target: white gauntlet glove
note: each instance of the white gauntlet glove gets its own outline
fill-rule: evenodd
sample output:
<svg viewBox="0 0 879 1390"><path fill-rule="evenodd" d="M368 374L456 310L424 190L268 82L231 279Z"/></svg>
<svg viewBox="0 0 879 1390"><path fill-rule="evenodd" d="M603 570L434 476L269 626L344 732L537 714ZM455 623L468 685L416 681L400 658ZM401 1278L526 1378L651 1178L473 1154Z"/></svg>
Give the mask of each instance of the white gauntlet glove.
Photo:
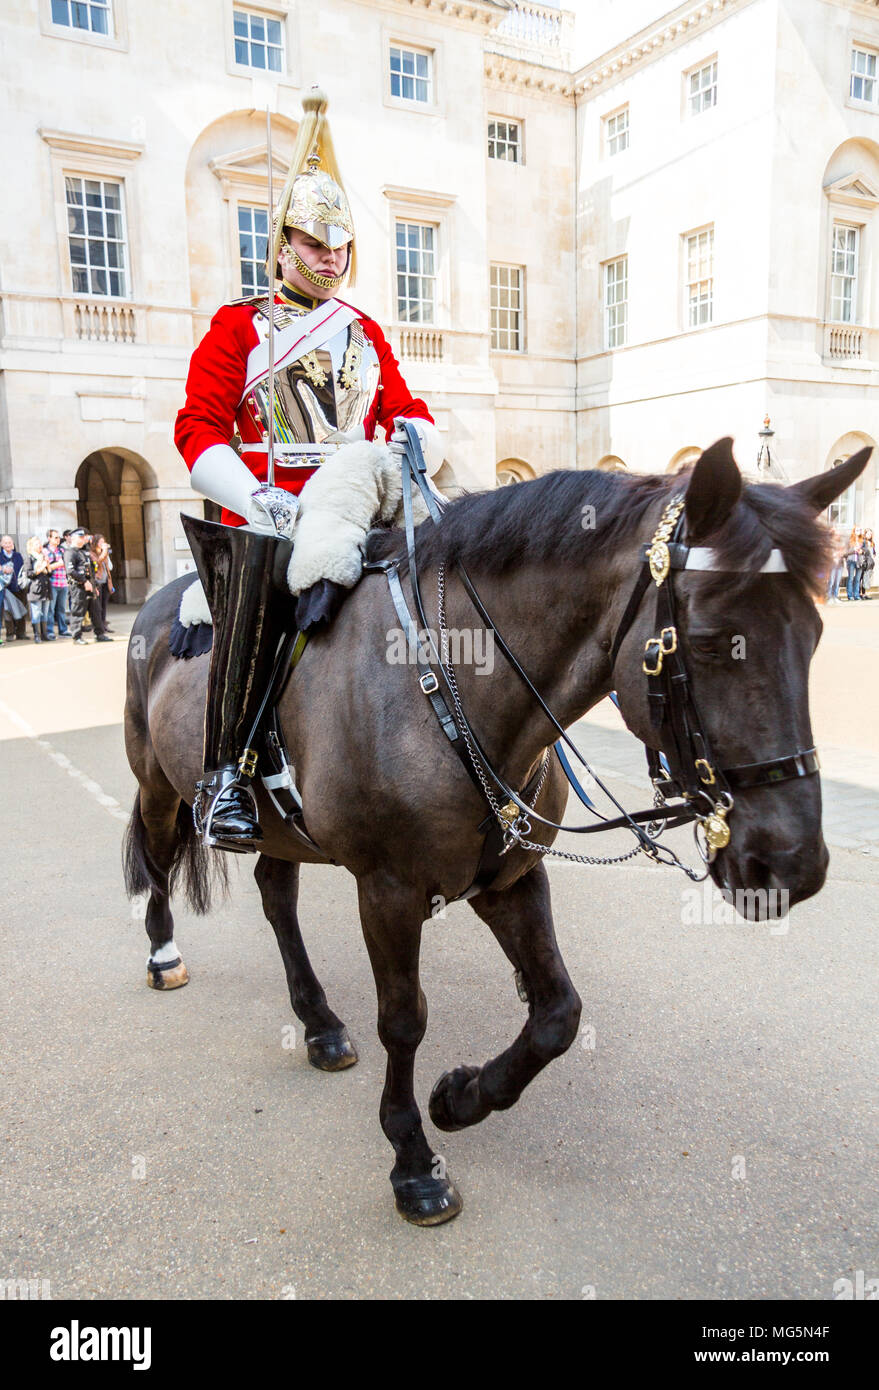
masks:
<svg viewBox="0 0 879 1390"><path fill-rule="evenodd" d="M230 446L217 444L211 446L200 455L192 469L191 476L192 485L196 490L246 519L247 523L260 532L290 537L298 508L298 498L280 488L270 488L264 484L254 488L256 480L253 474Z"/></svg>
<svg viewBox="0 0 879 1390"><path fill-rule="evenodd" d="M425 461L427 474L429 478L437 472L443 463L444 455L444 447L439 431L435 425L427 421L419 419L407 421L416 427ZM399 424L387 443L392 455L402 458L406 441L406 432Z"/></svg>
<svg viewBox="0 0 879 1390"><path fill-rule="evenodd" d="M268 486L264 484L252 493L247 507L246 518L249 524L258 531L291 539L298 510L298 498L281 488Z"/></svg>

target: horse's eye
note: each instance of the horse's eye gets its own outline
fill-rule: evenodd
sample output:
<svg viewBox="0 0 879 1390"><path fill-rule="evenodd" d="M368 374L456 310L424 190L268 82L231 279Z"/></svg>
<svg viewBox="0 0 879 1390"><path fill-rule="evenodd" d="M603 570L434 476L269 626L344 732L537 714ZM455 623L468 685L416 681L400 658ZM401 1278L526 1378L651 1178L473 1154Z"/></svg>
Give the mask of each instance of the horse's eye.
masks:
<svg viewBox="0 0 879 1390"><path fill-rule="evenodd" d="M707 639L697 639L690 639L689 646L690 650L696 655L710 659L715 659L719 657L720 653L715 641Z"/></svg>

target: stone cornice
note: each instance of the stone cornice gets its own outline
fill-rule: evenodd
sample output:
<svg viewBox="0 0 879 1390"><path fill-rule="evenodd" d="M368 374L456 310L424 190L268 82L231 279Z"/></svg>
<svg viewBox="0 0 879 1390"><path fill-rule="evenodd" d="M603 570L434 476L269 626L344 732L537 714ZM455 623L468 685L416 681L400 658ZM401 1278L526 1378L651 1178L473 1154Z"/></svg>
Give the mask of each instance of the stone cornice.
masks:
<svg viewBox="0 0 879 1390"><path fill-rule="evenodd" d="M486 81L532 95L560 99L567 101L573 100L574 90L574 80L572 74L563 70L525 61L521 59L486 51L484 58L484 73Z"/></svg>
<svg viewBox="0 0 879 1390"><path fill-rule="evenodd" d="M384 185L381 190L382 194L391 202L416 204L432 208L451 207L457 200L457 194L446 194L429 190L392 185Z"/></svg>
<svg viewBox="0 0 879 1390"><path fill-rule="evenodd" d="M441 22L446 20L469 27L474 26L484 33L490 32L513 6L513 0L381 0L380 8L393 12L419 12L423 15ZM355 0L356 3L366 4L373 12L377 8L376 0Z"/></svg>
<svg viewBox="0 0 879 1390"><path fill-rule="evenodd" d="M41 127L38 132L40 136L51 148L91 156L100 156L117 160L135 160L144 152L145 146L141 144L48 129Z"/></svg>
<svg viewBox="0 0 879 1390"><path fill-rule="evenodd" d="M678 8L585 66L573 76L575 96L589 98L662 54L708 29L731 14L750 4L753 0L690 0Z"/></svg>

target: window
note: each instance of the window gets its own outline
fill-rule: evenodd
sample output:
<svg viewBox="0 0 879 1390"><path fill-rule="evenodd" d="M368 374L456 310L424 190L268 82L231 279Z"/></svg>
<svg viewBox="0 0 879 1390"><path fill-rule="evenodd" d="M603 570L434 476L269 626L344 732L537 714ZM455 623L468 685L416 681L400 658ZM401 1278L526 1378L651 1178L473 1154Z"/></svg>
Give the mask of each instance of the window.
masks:
<svg viewBox="0 0 879 1390"><path fill-rule="evenodd" d="M390 89L392 97L425 103L432 102L432 53L414 50L392 45L390 49Z"/></svg>
<svg viewBox="0 0 879 1390"><path fill-rule="evenodd" d="M237 65L278 72L282 72L285 66L284 61L283 31L281 21L264 16L235 9L233 14L235 61Z"/></svg>
<svg viewBox="0 0 879 1390"><path fill-rule="evenodd" d="M847 532L849 528L857 524L856 517L859 510L857 503L859 499L857 493L857 479L848 489L830 504L827 515L829 524L837 526L841 531ZM832 465L832 469L842 465L848 459L836 458ZM844 539L849 539L846 533Z"/></svg>
<svg viewBox="0 0 879 1390"><path fill-rule="evenodd" d="M626 150L629 145L629 109L626 107L621 110L605 118L605 144L607 157L613 156Z"/></svg>
<svg viewBox="0 0 879 1390"><path fill-rule="evenodd" d="M524 351L524 318L523 307L524 271L519 267L493 264L490 269L491 345L491 350L510 351Z"/></svg>
<svg viewBox="0 0 879 1390"><path fill-rule="evenodd" d="M717 104L717 60L687 74L688 111L691 116L698 114Z"/></svg>
<svg viewBox="0 0 879 1390"><path fill-rule="evenodd" d="M51 0L51 12L52 22L56 25L75 28L104 35L112 34L110 22L111 11L110 0L90 0L86 3L80 3L76 0Z"/></svg>
<svg viewBox="0 0 879 1390"><path fill-rule="evenodd" d="M397 308L397 321L405 323L433 323L435 318L436 288L436 227L428 224L396 221Z"/></svg>
<svg viewBox="0 0 879 1390"><path fill-rule="evenodd" d="M877 53L854 46L851 55L850 95L853 99L875 104L879 95L877 88Z"/></svg>
<svg viewBox="0 0 879 1390"><path fill-rule="evenodd" d="M122 185L117 182L66 175L65 182L70 261L73 293L123 297L127 295L126 267L127 257L122 201Z"/></svg>
<svg viewBox="0 0 879 1390"><path fill-rule="evenodd" d="M714 231L712 227L685 236L686 272L685 316L688 327L697 327L713 321L713 265Z"/></svg>
<svg viewBox="0 0 879 1390"><path fill-rule="evenodd" d="M266 208L238 205L239 251L242 295L252 295L269 288L265 264L267 251L268 225L268 214Z"/></svg>
<svg viewBox="0 0 879 1390"><path fill-rule="evenodd" d="M604 270L605 348L610 349L625 346L627 339L627 316L628 302L627 279L628 274L627 257L623 256L606 264Z"/></svg>
<svg viewBox="0 0 879 1390"><path fill-rule="evenodd" d="M522 163L521 123L493 118L488 122L488 158Z"/></svg>
<svg viewBox="0 0 879 1390"><path fill-rule="evenodd" d="M859 228L835 222L833 228L831 259L831 320L840 323L852 323L857 321L857 285L859 242Z"/></svg>

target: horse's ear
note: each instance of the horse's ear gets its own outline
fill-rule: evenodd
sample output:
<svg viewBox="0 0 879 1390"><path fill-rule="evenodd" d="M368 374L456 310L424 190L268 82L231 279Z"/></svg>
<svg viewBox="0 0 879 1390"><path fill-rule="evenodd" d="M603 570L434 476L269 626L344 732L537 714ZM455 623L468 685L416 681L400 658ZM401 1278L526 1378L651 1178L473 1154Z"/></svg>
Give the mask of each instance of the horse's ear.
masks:
<svg viewBox="0 0 879 1390"><path fill-rule="evenodd" d="M708 536L718 530L726 520L739 498L742 488L741 475L733 457L731 437L723 437L704 451L695 466L687 489L685 505L688 540L693 542Z"/></svg>
<svg viewBox="0 0 879 1390"><path fill-rule="evenodd" d="M841 495L864 470L872 453L872 446L866 446L850 457L845 463L793 485L788 490L798 494L812 507L816 514L826 509L835 499Z"/></svg>

